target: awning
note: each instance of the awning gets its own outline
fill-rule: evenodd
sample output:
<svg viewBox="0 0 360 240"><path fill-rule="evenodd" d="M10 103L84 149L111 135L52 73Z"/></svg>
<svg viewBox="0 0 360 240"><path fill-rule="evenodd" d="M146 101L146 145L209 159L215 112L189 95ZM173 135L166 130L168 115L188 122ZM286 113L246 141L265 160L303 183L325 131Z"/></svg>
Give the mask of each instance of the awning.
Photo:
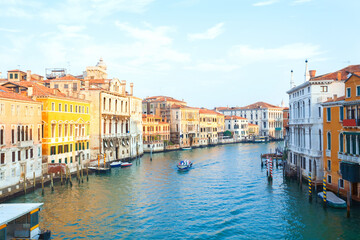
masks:
<svg viewBox="0 0 360 240"><path fill-rule="evenodd" d="M355 182L360 182L360 165L346 162L341 162L340 164L340 168L341 174L343 179L354 183Z"/></svg>

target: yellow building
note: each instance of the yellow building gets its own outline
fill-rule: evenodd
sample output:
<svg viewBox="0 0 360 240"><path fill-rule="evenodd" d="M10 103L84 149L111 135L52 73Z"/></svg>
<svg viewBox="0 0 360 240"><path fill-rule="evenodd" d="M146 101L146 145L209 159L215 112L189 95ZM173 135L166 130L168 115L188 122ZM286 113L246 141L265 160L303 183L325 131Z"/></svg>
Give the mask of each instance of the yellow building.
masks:
<svg viewBox="0 0 360 240"><path fill-rule="evenodd" d="M215 144L219 143L220 137L222 138L224 130L224 115L214 111L202 108L199 111L199 124L200 128L199 143L202 146L208 145Z"/></svg>
<svg viewBox="0 0 360 240"><path fill-rule="evenodd" d="M248 129L249 137L254 137L259 135L259 126L255 124L249 123L248 124Z"/></svg>
<svg viewBox="0 0 360 240"><path fill-rule="evenodd" d="M90 106L90 102L85 100L66 96L57 89L51 89L37 83L26 81L13 83L7 82L4 86L11 89L15 92L23 93L42 103L42 149L43 163L65 163L72 171L76 170L76 165L79 164L83 165L89 161L90 157L89 139L90 117L89 110Z"/></svg>
<svg viewBox="0 0 360 240"><path fill-rule="evenodd" d="M170 134L171 142L180 145L180 147L184 147L199 146L200 129L199 124L199 108L195 108L182 105L172 105L170 115L171 116L170 121Z"/></svg>

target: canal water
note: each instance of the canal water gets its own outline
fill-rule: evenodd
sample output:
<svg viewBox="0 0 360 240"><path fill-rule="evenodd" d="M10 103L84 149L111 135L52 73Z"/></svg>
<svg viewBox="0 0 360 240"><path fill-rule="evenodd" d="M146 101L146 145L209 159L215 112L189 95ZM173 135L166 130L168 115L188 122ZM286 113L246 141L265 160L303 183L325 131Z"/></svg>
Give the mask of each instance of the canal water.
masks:
<svg viewBox="0 0 360 240"><path fill-rule="evenodd" d="M55 184L54 194L47 186L44 197L39 190L10 202L44 202L40 227L51 230L54 239L118 239L122 238L133 239L360 239L360 207L353 207L350 219L346 218L346 210L342 209L323 208L320 200L313 199L311 204L308 200L307 185L303 185L301 190L297 182L283 180L282 169L274 167L274 179L272 185L268 184L266 176L266 169L261 169L260 154L273 150L282 143L263 143L259 144L238 144L182 151L154 154L152 162L149 155L144 155L140 160L134 161L132 168L114 169L107 175L90 175L89 181L79 185L75 182L72 188ZM193 168L186 172L178 172L176 165L181 159L188 159L194 162Z"/></svg>

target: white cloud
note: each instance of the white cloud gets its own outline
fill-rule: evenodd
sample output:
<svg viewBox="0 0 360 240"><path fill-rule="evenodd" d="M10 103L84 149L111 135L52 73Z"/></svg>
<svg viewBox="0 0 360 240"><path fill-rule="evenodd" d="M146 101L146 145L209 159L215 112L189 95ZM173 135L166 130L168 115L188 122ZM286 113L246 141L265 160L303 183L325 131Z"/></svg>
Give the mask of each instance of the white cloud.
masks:
<svg viewBox="0 0 360 240"><path fill-rule="evenodd" d="M308 2L311 2L313 0L296 0L292 3L295 4L300 4Z"/></svg>
<svg viewBox="0 0 360 240"><path fill-rule="evenodd" d="M269 1L265 1L254 3L253 6L258 7L264 6L271 5L279 1L277 0L267 0Z"/></svg>
<svg viewBox="0 0 360 240"><path fill-rule="evenodd" d="M2 28L0 28L0 31L13 33L17 33L21 31L17 29Z"/></svg>
<svg viewBox="0 0 360 240"><path fill-rule="evenodd" d="M188 39L191 41L202 39L214 39L222 33L223 33L223 27L224 23L219 23L214 26L215 27L210 28L204 32L202 33L200 33L188 34Z"/></svg>
<svg viewBox="0 0 360 240"><path fill-rule="evenodd" d="M239 45L232 47L229 53L229 56L240 61L244 63L249 62L267 61L288 60L294 60L310 58L318 56L324 53L320 51L320 46L311 44L299 43L293 43L295 44L290 44L282 46L275 48L256 48L246 45Z"/></svg>
<svg viewBox="0 0 360 240"><path fill-rule="evenodd" d="M217 61L207 62L201 62L192 66L186 66L185 69L195 70L207 72L211 71L228 72L229 72L237 69L241 67L237 64L228 63L224 60L215 60Z"/></svg>

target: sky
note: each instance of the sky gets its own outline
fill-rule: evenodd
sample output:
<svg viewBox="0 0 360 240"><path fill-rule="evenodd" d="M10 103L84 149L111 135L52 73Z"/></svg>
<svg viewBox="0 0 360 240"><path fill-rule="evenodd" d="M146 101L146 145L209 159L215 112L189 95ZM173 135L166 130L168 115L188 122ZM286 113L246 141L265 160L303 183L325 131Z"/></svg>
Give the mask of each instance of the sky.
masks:
<svg viewBox="0 0 360 240"><path fill-rule="evenodd" d="M62 1L0 0L0 70L4 78L7 71L13 69L30 70L34 73L45 75L45 68L66 68L69 74L80 75L87 66L95 66L101 56L107 65L109 77L134 82L134 95L143 98L148 96L163 95L185 100L190 106L211 108L222 106L243 106L259 101L263 101L276 105L288 102L287 91L290 85L290 71L294 69L294 79L297 86L304 81L305 59L309 60L309 69L317 70L317 75L335 71L351 64L360 64L359 17L360 1L316 0L135 0L67 0Z"/></svg>

